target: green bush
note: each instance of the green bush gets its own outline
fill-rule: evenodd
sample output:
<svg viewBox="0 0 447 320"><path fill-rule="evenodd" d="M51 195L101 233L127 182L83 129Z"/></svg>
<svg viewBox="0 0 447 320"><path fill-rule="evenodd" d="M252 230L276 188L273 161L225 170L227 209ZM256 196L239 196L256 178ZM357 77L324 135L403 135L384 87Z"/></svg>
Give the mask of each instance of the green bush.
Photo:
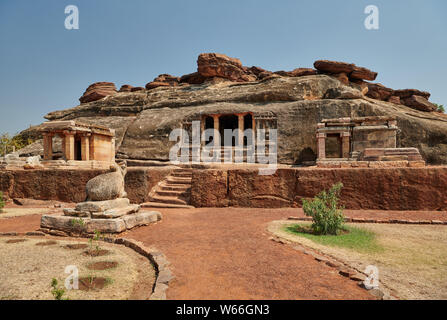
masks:
<svg viewBox="0 0 447 320"><path fill-rule="evenodd" d="M344 208L338 205L339 197L343 184L340 182L331 187L329 191L322 191L310 201L308 200L303 200L303 209L305 214L312 217L313 222L311 227L314 233L328 235L326 234L336 235L338 230L342 228L344 220L343 210Z"/></svg>
<svg viewBox="0 0 447 320"><path fill-rule="evenodd" d="M58 283L57 279L53 278L51 281L51 285L52 289L51 292L55 300L69 300L68 298L64 298L65 291L62 286L61 288L58 284Z"/></svg>
<svg viewBox="0 0 447 320"><path fill-rule="evenodd" d="M32 139L23 137L24 136L18 135L12 137L7 133L2 133L4 134L0 134L0 156L4 156L14 151L15 150L17 151L34 142Z"/></svg>
<svg viewBox="0 0 447 320"><path fill-rule="evenodd" d="M5 205L5 201L4 197L3 192L0 191L0 213L3 212L3 209Z"/></svg>
<svg viewBox="0 0 447 320"><path fill-rule="evenodd" d="M443 105L437 104L436 103L434 104L437 108L437 111L440 112L445 113L445 109Z"/></svg>

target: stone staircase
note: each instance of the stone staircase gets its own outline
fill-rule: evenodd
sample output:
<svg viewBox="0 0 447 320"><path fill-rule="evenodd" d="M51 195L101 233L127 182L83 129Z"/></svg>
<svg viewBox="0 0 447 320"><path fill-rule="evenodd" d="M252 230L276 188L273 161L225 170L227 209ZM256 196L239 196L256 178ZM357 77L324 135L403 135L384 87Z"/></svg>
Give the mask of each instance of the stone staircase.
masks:
<svg viewBox="0 0 447 320"><path fill-rule="evenodd" d="M142 204L141 207L146 208L194 208L193 206L189 205L192 174L192 169L186 168L179 169L176 169L167 177L156 185L151 191L149 195L150 201Z"/></svg>

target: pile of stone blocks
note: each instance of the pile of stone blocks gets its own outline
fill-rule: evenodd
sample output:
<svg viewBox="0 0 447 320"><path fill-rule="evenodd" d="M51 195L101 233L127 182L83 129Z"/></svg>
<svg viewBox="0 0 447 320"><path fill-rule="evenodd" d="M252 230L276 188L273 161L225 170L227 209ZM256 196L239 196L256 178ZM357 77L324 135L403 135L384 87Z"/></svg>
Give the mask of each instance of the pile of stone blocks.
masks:
<svg viewBox="0 0 447 320"><path fill-rule="evenodd" d="M90 201L78 203L74 209L63 209L63 215L44 215L41 220L41 230L50 233L55 230L64 232L70 235L73 234L85 233L90 234L96 231L103 233L119 233L132 228L149 224L161 220L161 213L154 211L144 211L140 212L140 206L135 204L130 204L129 199L125 198L118 198L113 200L99 201Z"/></svg>
<svg viewBox="0 0 447 320"><path fill-rule="evenodd" d="M111 168L111 172L99 175L88 181L86 187L87 201L78 203L74 209L64 209L62 215L44 215L41 219L41 230L50 234L63 235L74 235L99 232L104 233L119 233L138 226L146 225L161 220L161 213L154 211L144 212L140 212L140 206L135 204L131 204L125 191L124 184L124 178L127 172L125 164L119 166L115 164Z"/></svg>

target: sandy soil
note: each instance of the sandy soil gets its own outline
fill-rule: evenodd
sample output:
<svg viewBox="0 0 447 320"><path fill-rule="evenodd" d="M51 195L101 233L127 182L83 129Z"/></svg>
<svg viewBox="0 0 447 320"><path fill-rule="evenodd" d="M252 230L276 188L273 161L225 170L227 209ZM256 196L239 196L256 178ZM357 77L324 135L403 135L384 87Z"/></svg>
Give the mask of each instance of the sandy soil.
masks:
<svg viewBox="0 0 447 320"><path fill-rule="evenodd" d="M269 209L253 208L198 208L189 210L179 209L158 209L163 215L163 220L155 225L135 229L122 235L142 241L148 246L154 246L165 254L171 263L171 268L176 277L167 292L168 299L368 299L372 297L364 290L358 287L355 282L340 276L334 269L317 262L312 258L284 245L268 240L271 235L267 230L268 224L274 220L283 220L290 216L304 216L302 209L290 208ZM383 219L447 220L447 211L413 211L345 210L346 216ZM0 232L24 232L38 230L40 223L40 215L31 215L0 220Z"/></svg>
<svg viewBox="0 0 447 320"><path fill-rule="evenodd" d="M161 210L164 219L155 225L139 228L127 232L123 235L143 242L148 246L153 245L163 252L171 263L170 267L176 278L170 283L167 292L167 299L373 299L372 295L352 281L340 276L336 270L318 262L312 258L287 246L269 240L270 235L266 229L269 222L284 215L284 211L272 209L221 208L201 208L203 209L173 210Z"/></svg>
<svg viewBox="0 0 447 320"><path fill-rule="evenodd" d="M368 253L360 253L350 249L330 247L315 243L308 239L291 234L282 230L285 225L297 223L289 221L274 221L269 226L269 231L284 238L318 250L350 265L360 271L364 271L367 265L376 265L379 270L379 278L382 285L389 289L401 299L447 299L447 226L429 225L368 224L348 224L374 232L377 236L378 244L384 248L384 252Z"/></svg>
<svg viewBox="0 0 447 320"><path fill-rule="evenodd" d="M32 208L12 207L8 207L10 208L5 208L3 212L1 213L0 214L0 219L25 216L30 215L39 215L46 214L49 212L55 211L47 208Z"/></svg>
<svg viewBox="0 0 447 320"><path fill-rule="evenodd" d="M52 278L56 278L62 287L68 274L64 272L67 265L75 265L79 271L79 277L92 276L105 277L110 283L100 290L87 291L75 290L66 290L65 297L75 300L80 299L148 299L151 293L152 286L155 280L155 272L148 259L123 246L100 243L100 247L109 250L109 254L94 258L81 254L86 249L66 249L64 245L85 242L85 240L69 240L29 237L0 237L0 299L53 299L50 285ZM89 270L86 265L101 261L114 261L118 263L116 268L105 270ZM35 243L50 241L56 241L56 244L39 246ZM27 239L23 242L7 243L8 240L16 240L18 239Z"/></svg>

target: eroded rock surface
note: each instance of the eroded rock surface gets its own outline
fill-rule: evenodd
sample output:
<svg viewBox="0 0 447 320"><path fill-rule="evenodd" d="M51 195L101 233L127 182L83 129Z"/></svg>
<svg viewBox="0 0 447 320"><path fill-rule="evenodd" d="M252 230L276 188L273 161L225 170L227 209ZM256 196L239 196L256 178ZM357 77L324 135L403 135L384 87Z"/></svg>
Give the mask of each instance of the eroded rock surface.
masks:
<svg viewBox="0 0 447 320"><path fill-rule="evenodd" d="M315 135L317 123L326 118L357 117L382 115L396 117L401 131L398 136L398 147L417 147L428 164L447 163L447 116L434 112L434 106L428 100L430 93L414 89L395 90L376 83L368 83L378 75L371 70L348 63L324 60L315 61L315 68L298 68L291 71L272 72L258 67L244 67L240 60L219 54L208 53L199 55L198 71L181 77L162 74L137 92L129 86L102 99L83 103L76 107L47 114L45 118L49 120L69 120L74 119L91 124L99 124L116 130L116 149L118 158L145 160L168 160L170 147L175 144L168 139L171 130L181 127L183 120L196 119L204 114L249 112L258 113L274 113L278 121L278 162L288 164L301 163L304 158L308 161L315 160L316 146ZM38 125L22 132L25 137L39 138ZM42 142L37 142L27 149L27 155L37 155Z"/></svg>

